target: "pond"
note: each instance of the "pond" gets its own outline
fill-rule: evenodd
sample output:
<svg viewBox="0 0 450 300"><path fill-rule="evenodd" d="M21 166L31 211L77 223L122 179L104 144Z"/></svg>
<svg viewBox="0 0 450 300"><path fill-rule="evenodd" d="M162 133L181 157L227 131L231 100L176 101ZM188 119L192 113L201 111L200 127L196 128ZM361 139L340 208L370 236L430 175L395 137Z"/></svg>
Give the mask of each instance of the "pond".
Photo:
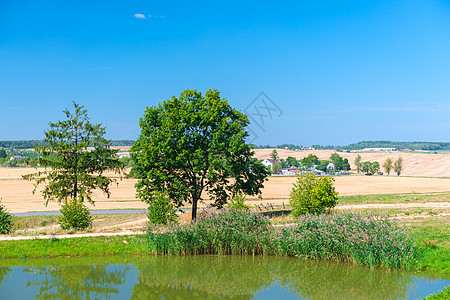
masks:
<svg viewBox="0 0 450 300"><path fill-rule="evenodd" d="M380 270L340 263L314 262L288 257L236 256L208 256L145 256L63 258L51 259L2 260L0 264L0 299L185 299L193 298L198 299L300 299L304 298L323 299L417 299L438 291L450 283L449 278L444 278L431 274Z"/></svg>

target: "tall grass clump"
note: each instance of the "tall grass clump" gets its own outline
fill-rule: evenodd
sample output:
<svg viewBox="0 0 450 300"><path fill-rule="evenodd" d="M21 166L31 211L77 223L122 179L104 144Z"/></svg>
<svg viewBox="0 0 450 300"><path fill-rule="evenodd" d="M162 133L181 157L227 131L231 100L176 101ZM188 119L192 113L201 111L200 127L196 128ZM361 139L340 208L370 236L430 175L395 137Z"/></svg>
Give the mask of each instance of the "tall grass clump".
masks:
<svg viewBox="0 0 450 300"><path fill-rule="evenodd" d="M226 209L216 213L210 213L200 218L196 222L189 225L179 225L173 224L163 228L161 227L157 230L153 230L148 233L147 240L150 252L157 254L257 254L263 254L267 252L273 252L273 229L268 219L256 213L240 210Z"/></svg>
<svg viewBox="0 0 450 300"><path fill-rule="evenodd" d="M389 268L414 268L417 263L417 251L414 247L412 241L403 228L393 221L385 217L356 214L334 214L332 215L309 215L301 216L298 220L298 224L292 227L283 229L279 234L278 238L280 250L283 254L310 258L353 262L373 267L383 266Z"/></svg>
<svg viewBox="0 0 450 300"><path fill-rule="evenodd" d="M12 225L12 220L11 222L12 216L6 208L1 202L1 197L0 199L0 234L4 234L8 233L11 229Z"/></svg>

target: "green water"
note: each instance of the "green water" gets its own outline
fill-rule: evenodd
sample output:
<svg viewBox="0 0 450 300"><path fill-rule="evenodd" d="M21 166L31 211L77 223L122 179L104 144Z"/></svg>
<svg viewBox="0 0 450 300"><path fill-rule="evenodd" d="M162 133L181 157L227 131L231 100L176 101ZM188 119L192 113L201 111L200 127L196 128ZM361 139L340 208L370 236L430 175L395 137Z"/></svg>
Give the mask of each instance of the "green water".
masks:
<svg viewBox="0 0 450 300"><path fill-rule="evenodd" d="M140 257L128 256L126 257L97 257L26 260L3 260L0 264L0 299L206 299L297 299L301 298L328 299L416 299L438 291L450 283L450 279L429 274L379 270L345 264L306 261L295 258L280 257L226 256L183 256L162 257L148 256Z"/></svg>

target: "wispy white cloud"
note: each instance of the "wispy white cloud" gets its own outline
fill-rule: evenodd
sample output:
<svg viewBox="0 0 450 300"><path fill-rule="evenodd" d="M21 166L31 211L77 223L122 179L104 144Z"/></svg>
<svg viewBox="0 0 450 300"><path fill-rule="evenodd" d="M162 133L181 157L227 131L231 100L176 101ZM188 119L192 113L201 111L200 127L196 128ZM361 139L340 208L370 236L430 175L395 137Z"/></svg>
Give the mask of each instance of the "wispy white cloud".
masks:
<svg viewBox="0 0 450 300"><path fill-rule="evenodd" d="M135 16L134 17L138 19L146 19L146 16L144 14L138 13L133 15Z"/></svg>

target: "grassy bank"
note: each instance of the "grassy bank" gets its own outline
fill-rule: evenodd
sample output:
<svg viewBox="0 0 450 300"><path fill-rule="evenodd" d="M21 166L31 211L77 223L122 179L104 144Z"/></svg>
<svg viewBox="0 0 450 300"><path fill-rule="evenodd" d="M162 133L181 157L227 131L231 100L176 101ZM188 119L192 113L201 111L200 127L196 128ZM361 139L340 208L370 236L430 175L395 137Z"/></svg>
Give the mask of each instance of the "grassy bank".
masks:
<svg viewBox="0 0 450 300"><path fill-rule="evenodd" d="M94 237L56 239L58 238L49 239L17 240L15 241L0 241L0 257L5 258L38 258L74 256L88 256L109 255L132 254L147 254L146 239L142 234L141 236L126 236Z"/></svg>
<svg viewBox="0 0 450 300"><path fill-rule="evenodd" d="M448 217L433 216L427 219L421 218L402 220L402 225L406 225L411 233L411 238L407 237L401 227L383 218L376 220L372 217L366 218L356 215L351 218L344 214L317 218L312 216L301 219L289 219L290 226L286 227L271 226L278 223L276 215L271 219L263 218L256 214L251 214L246 217L240 214L233 215L211 215L196 224L178 225L167 228L160 228L149 235L104 237L94 237L63 239L0 241L0 258L24 258L134 254L140 255L155 254L252 254L296 256L319 260L346 261L371 266L382 266L390 268L402 268L438 271L445 274L450 274L450 237Z"/></svg>
<svg viewBox="0 0 450 300"><path fill-rule="evenodd" d="M445 300L450 299L450 286L447 286L441 291L435 294L430 295L424 298L421 299L423 300Z"/></svg>

